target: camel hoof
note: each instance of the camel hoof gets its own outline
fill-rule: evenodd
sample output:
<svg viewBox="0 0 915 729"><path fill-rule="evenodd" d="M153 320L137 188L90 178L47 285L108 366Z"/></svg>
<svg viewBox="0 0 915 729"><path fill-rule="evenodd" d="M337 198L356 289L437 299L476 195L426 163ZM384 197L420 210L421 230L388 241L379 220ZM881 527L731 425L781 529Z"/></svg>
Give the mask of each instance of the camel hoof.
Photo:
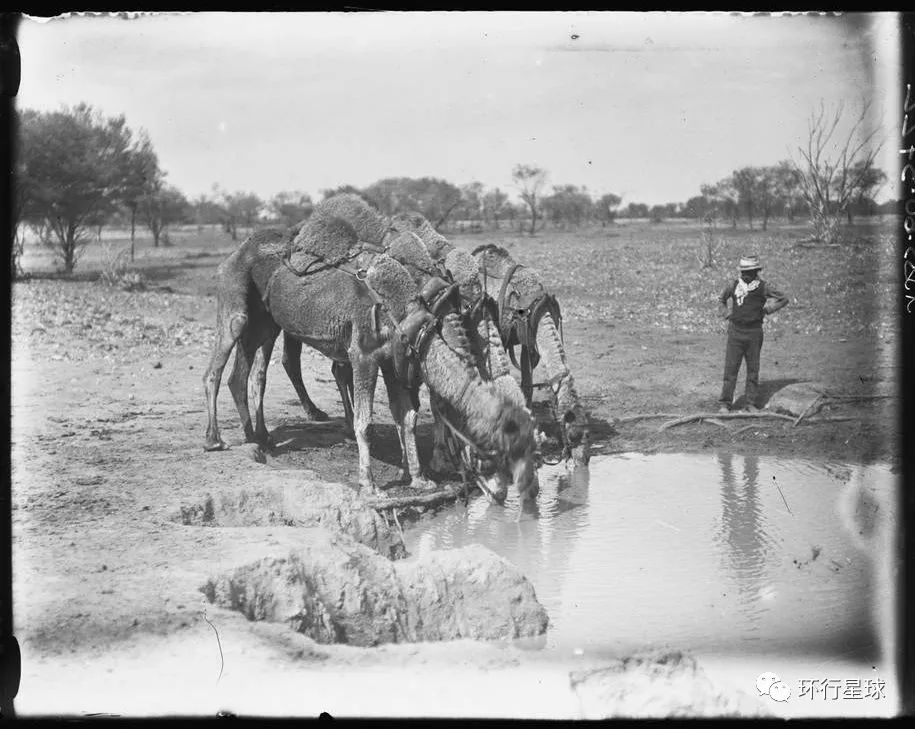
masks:
<svg viewBox="0 0 915 729"><path fill-rule="evenodd" d="M323 422L329 420L329 417L327 413L315 407L314 409L305 410L309 420L317 422Z"/></svg>
<svg viewBox="0 0 915 729"><path fill-rule="evenodd" d="M203 447L205 452L210 452L227 450L228 446L220 439L213 441L207 441Z"/></svg>
<svg viewBox="0 0 915 729"><path fill-rule="evenodd" d="M266 462L266 457L260 445L256 443L248 443L242 447L242 451L246 453L251 459L258 463L265 464Z"/></svg>

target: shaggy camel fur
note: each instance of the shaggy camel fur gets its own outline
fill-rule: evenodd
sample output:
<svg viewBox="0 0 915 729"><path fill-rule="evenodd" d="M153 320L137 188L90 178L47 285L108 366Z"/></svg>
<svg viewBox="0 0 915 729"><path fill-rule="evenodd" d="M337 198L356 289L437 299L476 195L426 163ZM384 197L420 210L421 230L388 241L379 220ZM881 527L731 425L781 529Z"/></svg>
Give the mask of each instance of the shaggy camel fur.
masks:
<svg viewBox="0 0 915 729"><path fill-rule="evenodd" d="M530 407L533 392L532 373L539 361L543 361L551 391L554 411L557 419L561 422L566 451L576 465L587 465L590 458L590 438L588 416L578 397L572 375L566 363L566 355L558 328L559 306L546 290L539 272L530 267L519 265L505 249L494 245L485 245L473 250L473 256L479 261L487 291L496 298L499 305L499 319L503 342L510 352L520 344L520 366L524 396Z"/></svg>
<svg viewBox="0 0 915 729"><path fill-rule="evenodd" d="M502 393L514 403L530 411L529 406L516 380L511 373L508 355L504 347L498 325L498 314L494 301L486 292L481 279L479 262L467 252L457 248L434 228L425 217L418 213L398 213L391 220L391 227L401 235L410 234L421 240L429 256L459 287L460 295L466 311L465 326L473 333L472 340L478 368L486 379L491 379ZM449 450L444 430L436 420L432 467L438 470L447 469Z"/></svg>
<svg viewBox="0 0 915 729"><path fill-rule="evenodd" d="M509 361L499 334L494 303L485 293L479 275L479 265L469 253L458 249L437 233L423 216L418 214L400 214L389 220L373 209L358 195L341 193L316 205L314 215L329 214L343 219L352 225L360 240L369 243L373 249L384 249L410 271L417 285L421 287L432 277L441 276L458 284L464 314L463 318L478 368L483 378L494 382L499 391L520 407L526 407L522 392L510 372ZM449 445L444 421L439 412L439 403L435 397L429 397L435 425L432 470L441 473L457 467L453 445ZM288 336L284 340L284 350L291 353L289 359L284 353L284 366L309 417L327 418L325 414L314 407L302 382L298 360L297 343ZM352 409L348 402L352 386L348 383L349 372L345 365L335 366L333 372L341 394L348 429L352 429Z"/></svg>
<svg viewBox="0 0 915 729"><path fill-rule="evenodd" d="M269 448L271 442L262 417L267 364L279 331L311 346L338 363L352 366L354 426L359 453L359 487L375 489L370 464L368 439L377 371L382 372L403 452L405 477L427 487L415 447L416 397L403 382L404 367L397 367L414 353L422 379L441 401L476 461L478 484L497 500L503 499L511 483L523 494L535 484L535 443L530 415L501 396L491 384L483 382L471 364L469 348L455 313L433 318L405 269L388 256L379 256L366 271L365 280L341 267L328 267L301 275L289 265L290 232L262 231L254 234L218 268L217 338L204 381L209 415L205 450L225 449L217 424L216 403L222 371L234 346L239 344L229 385L248 440ZM345 240L357 250L357 234L346 221L319 215L301 227L295 242L319 225L324 235ZM254 379L255 424L252 428L247 385L249 376Z"/></svg>

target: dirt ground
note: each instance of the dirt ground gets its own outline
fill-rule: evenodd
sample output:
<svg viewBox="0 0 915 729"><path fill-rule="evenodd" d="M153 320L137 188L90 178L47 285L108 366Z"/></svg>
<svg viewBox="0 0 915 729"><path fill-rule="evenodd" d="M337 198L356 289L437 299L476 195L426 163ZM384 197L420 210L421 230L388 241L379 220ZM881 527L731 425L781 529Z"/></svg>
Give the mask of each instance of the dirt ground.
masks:
<svg viewBox="0 0 915 729"><path fill-rule="evenodd" d="M435 666L466 672L468 685L505 686L498 699L478 697L477 715L581 717L581 705L570 692L567 669L515 648L464 641L446 645L393 645L371 649L320 645L275 625L248 623L242 616L207 605L199 589L207 578L263 556L286 552L310 538L308 529L277 525L217 528L182 524L179 509L200 504L205 495L269 484L329 490L355 487L357 446L342 434L342 410L327 360L303 350L304 379L313 399L332 416L328 423L308 423L280 364L283 340L276 344L265 401L266 419L278 446L263 464L252 459L225 383L219 395L220 423L229 451L206 454L202 448L206 418L202 379L215 330L215 268L234 244L226 238L189 229L173 236L175 247L154 250L141 246L137 264L146 288L130 291L98 281L99 261L88 254L73 278L46 275L51 263L41 251L28 252L23 267L36 275L14 285L12 309L12 496L15 632L23 652L23 678L16 710L25 714L133 713L212 714L224 708L238 713L291 714L392 712L447 715L458 708L446 682L418 698L413 682L419 673L438 675ZM524 262L541 269L563 306L565 343L579 392L592 415L593 453L718 450L854 462L899 463L896 340L892 299L899 276L891 267L892 227L867 227L844 249L819 249L799 243L804 231L722 231L717 268L701 270L694 257L699 230L646 226L536 237L454 236L460 246L499 241ZM643 414L685 415L714 409L721 384L725 328L714 318L714 299L741 251L749 247L763 257L767 277L786 291L793 303L767 323L761 375L762 400L788 383L813 380L844 396L890 396L842 403L825 412L848 420L797 425L769 418L683 425L660 432L665 419L625 420ZM374 453L377 483L390 486L397 477L398 445L384 396L378 388ZM343 690L328 677L361 675L382 694L376 703ZM694 711L715 713L733 705L710 690L706 704L697 697ZM430 417L423 408L420 453L429 452ZM324 677L296 694L292 676ZM383 687L400 675L407 699ZM534 675L543 690L536 699L523 690Z"/></svg>

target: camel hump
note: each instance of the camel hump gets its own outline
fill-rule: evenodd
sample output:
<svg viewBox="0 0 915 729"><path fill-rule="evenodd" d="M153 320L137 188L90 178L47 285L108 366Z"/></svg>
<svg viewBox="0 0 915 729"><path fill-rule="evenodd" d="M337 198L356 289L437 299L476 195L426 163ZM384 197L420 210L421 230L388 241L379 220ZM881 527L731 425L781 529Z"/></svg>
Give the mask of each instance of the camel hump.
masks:
<svg viewBox="0 0 915 729"><path fill-rule="evenodd" d="M381 299L396 321L400 321L405 316L408 303L417 296L417 288L407 269L399 262L387 254L381 254L376 257L368 268L366 274L366 282Z"/></svg>
<svg viewBox="0 0 915 729"><path fill-rule="evenodd" d="M385 218L362 198L354 193L342 193L323 200L315 208L314 213L333 216L344 220L352 226L359 240L378 245L382 244L389 227Z"/></svg>
<svg viewBox="0 0 915 729"><path fill-rule="evenodd" d="M352 250L358 243L357 234L351 225L343 219L323 213L315 213L301 227L291 243L288 253L290 264L295 270L303 270L318 261L324 264L335 265L349 259Z"/></svg>
<svg viewBox="0 0 915 729"><path fill-rule="evenodd" d="M424 272L432 272L435 268L435 264L422 240L414 232L406 231L398 234L390 243L387 250L388 254L397 261L408 267L412 267Z"/></svg>
<svg viewBox="0 0 915 729"><path fill-rule="evenodd" d="M446 269L451 273L453 280L461 286L465 286L478 281L480 269L479 262L465 250L455 248L446 255L444 261Z"/></svg>
<svg viewBox="0 0 915 729"><path fill-rule="evenodd" d="M425 245L431 257L437 261L442 259L454 247L445 237L440 234L424 216L416 212L397 213L391 220L391 227L398 232L412 232L417 234Z"/></svg>

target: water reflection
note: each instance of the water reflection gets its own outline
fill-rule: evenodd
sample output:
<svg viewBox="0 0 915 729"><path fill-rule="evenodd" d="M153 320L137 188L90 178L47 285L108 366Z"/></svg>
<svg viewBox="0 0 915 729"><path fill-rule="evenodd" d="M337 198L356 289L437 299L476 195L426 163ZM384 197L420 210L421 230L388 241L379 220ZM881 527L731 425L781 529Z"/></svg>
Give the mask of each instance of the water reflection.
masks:
<svg viewBox="0 0 915 729"><path fill-rule="evenodd" d="M738 477L734 464L735 458L731 453L718 453L717 460L720 470L721 521L715 537L725 547L721 550L725 563L725 572L736 589L741 611L747 621L746 628L757 634L759 628L759 619L763 611L760 604L769 594L764 583L766 562L766 536L763 512L760 504L759 483L759 458L754 455L743 456L742 477Z"/></svg>
<svg viewBox="0 0 915 729"><path fill-rule="evenodd" d="M589 468L568 473L561 466L541 469L541 490L534 508L519 515L520 505L511 493L504 509L477 498L466 507L445 508L406 533L409 552L483 544L516 565L533 584L552 621L547 643L565 650L620 651L650 644L716 652L781 651L858 656L874 642L867 594L874 589L871 559L855 543L855 537L873 544L876 528L860 514L883 513L884 501L849 496L843 509L852 528L845 528L836 499L851 473L847 467L724 453L713 455L633 455L593 458ZM881 493L892 484L887 469L863 467L859 478L870 489Z"/></svg>

